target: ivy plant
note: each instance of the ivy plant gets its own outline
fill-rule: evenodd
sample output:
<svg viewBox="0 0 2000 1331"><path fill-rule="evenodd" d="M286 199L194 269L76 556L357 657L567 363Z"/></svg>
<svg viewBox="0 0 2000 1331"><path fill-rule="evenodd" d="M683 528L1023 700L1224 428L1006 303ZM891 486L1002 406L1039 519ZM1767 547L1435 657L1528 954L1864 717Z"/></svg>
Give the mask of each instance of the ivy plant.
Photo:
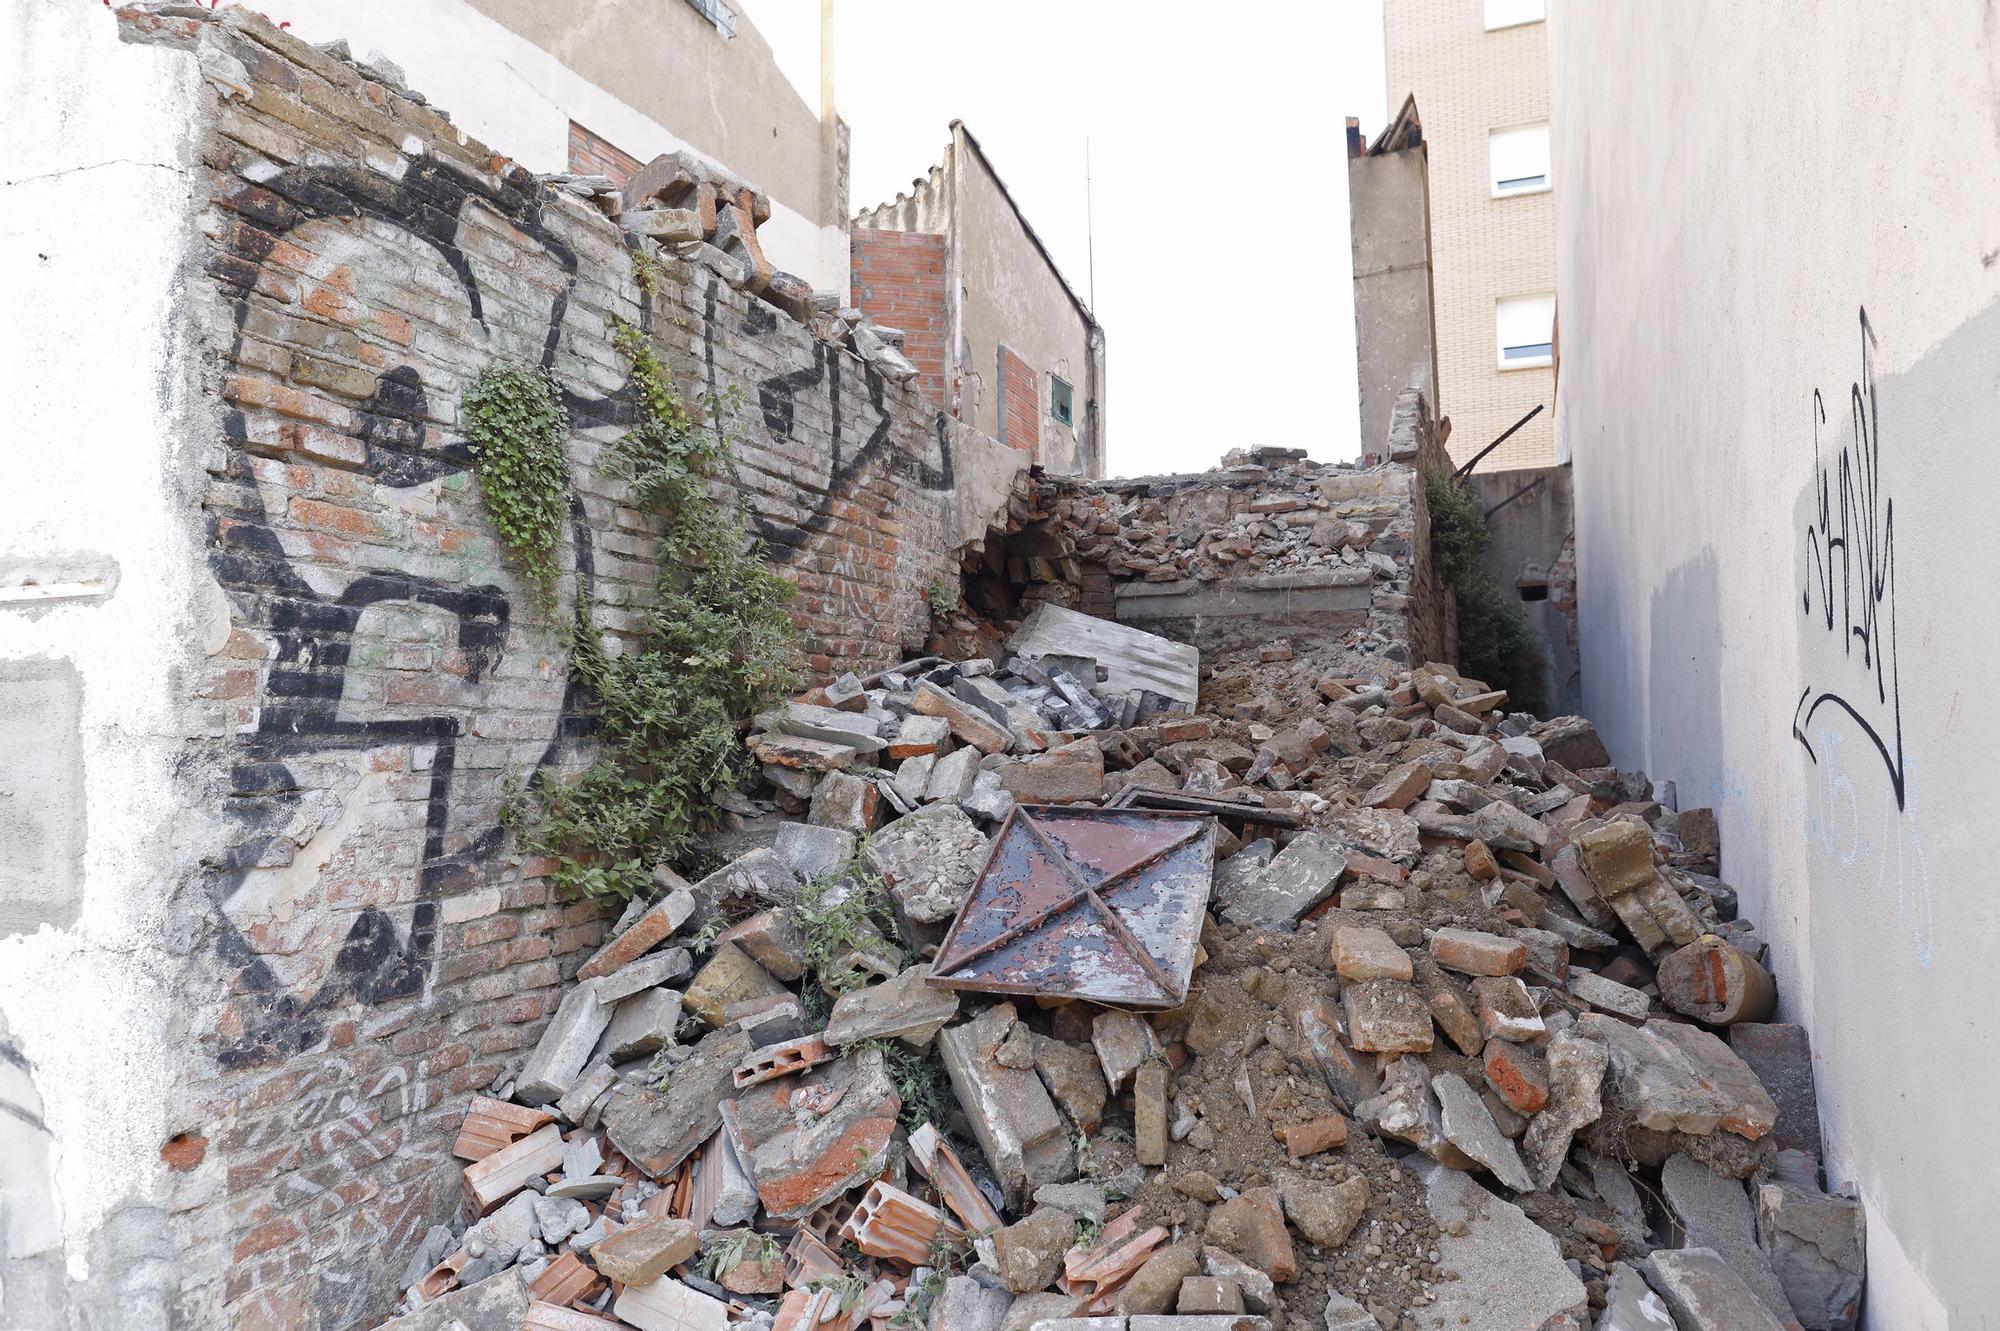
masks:
<svg viewBox="0 0 2000 1331"><path fill-rule="evenodd" d="M570 507L570 488L564 446L569 424L556 383L545 369L523 364L497 363L484 369L461 396L461 419L485 506L503 543L519 564L544 612L554 611L559 573L558 555Z"/></svg>
<svg viewBox="0 0 2000 1331"><path fill-rule="evenodd" d="M629 361L641 419L607 455L606 469L625 483L635 502L662 517L654 598L637 639L618 652L607 649L580 603L573 635L572 670L588 691L597 723L598 759L575 781L538 781L533 815L520 820L528 845L558 858L557 883L582 895L628 897L647 888L653 864L684 862L720 816L719 798L749 775L740 726L755 713L803 683L800 637L787 607L795 589L764 564L762 543L749 536L739 511L710 494L727 460L727 444L690 414L645 335L621 323L615 343Z"/></svg>

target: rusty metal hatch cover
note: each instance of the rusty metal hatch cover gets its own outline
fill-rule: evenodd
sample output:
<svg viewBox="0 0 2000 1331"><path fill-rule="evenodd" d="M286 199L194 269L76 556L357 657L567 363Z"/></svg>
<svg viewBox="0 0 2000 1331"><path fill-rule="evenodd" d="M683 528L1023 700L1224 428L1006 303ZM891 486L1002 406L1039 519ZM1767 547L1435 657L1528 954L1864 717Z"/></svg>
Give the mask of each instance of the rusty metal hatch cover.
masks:
<svg viewBox="0 0 2000 1331"><path fill-rule="evenodd" d="M1212 878L1215 832L1212 817L1181 813L1018 804L1001 826L982 869L930 968L930 983L958 989L1062 997L1135 1008L1173 1008L1185 1001Z"/></svg>

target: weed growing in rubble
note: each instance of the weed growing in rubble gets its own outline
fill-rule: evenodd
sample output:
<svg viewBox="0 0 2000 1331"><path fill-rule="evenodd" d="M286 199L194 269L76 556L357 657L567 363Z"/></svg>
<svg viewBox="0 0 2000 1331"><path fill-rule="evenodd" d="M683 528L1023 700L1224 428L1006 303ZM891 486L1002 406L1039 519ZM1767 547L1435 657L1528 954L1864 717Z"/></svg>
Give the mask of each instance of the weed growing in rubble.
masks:
<svg viewBox="0 0 2000 1331"><path fill-rule="evenodd" d="M670 1068L665 1049L655 1053L648 1065L648 1076L652 1089L661 1094L667 1093L670 1083Z"/></svg>
<svg viewBox="0 0 2000 1331"><path fill-rule="evenodd" d="M847 950L869 944L878 947L896 932L894 919L887 906L885 888L878 873L869 865L865 841L842 869L802 884L792 906L803 936L804 961L817 986L838 996L863 984L866 978L835 964Z"/></svg>
<svg viewBox="0 0 2000 1331"><path fill-rule="evenodd" d="M1540 654L1524 611L1480 563L1488 538L1479 499L1447 474L1435 471L1424 482L1431 537L1431 554L1436 574L1456 594L1460 669L1494 688L1506 689L1513 708L1538 713L1542 710Z"/></svg>
<svg viewBox="0 0 2000 1331"><path fill-rule="evenodd" d="M754 1262L760 1270L767 1272L777 1267L783 1260L782 1249L774 1237L748 1230L739 1231L711 1244L703 1253L697 1266L698 1272L707 1280L719 1282L724 1275L747 1262Z"/></svg>
<svg viewBox="0 0 2000 1331"><path fill-rule="evenodd" d="M699 424L673 390L666 370L638 329L619 324L615 344L629 359L641 420L610 452L604 469L626 483L636 503L663 517L654 599L636 639L619 652L607 651L581 603L572 635L572 671L593 699L599 759L574 782L536 782L534 816L516 819L530 847L558 858L557 885L584 895L627 898L647 887L652 864L681 861L719 817L718 798L748 775L739 725L760 708L797 688L802 680L800 637L787 609L794 588L764 564L762 543L750 537L735 506L718 502L708 490L727 462L726 443Z"/></svg>
<svg viewBox="0 0 2000 1331"><path fill-rule="evenodd" d="M924 598L934 619L942 619L954 613L959 608L959 597L953 590L941 584L931 584L925 588Z"/></svg>
<svg viewBox="0 0 2000 1331"><path fill-rule="evenodd" d="M568 470L563 451L569 423L557 386L546 369L520 364L493 364L484 369L462 395L460 409L472 463L488 513L502 541L524 571L538 603L546 613L555 609L558 572L557 556L571 504Z"/></svg>
<svg viewBox="0 0 2000 1331"><path fill-rule="evenodd" d="M941 1128L956 1100L941 1061L913 1048L899 1039L874 1039L863 1042L859 1048L879 1050L902 1103L900 1121L906 1132L913 1132L928 1122Z"/></svg>

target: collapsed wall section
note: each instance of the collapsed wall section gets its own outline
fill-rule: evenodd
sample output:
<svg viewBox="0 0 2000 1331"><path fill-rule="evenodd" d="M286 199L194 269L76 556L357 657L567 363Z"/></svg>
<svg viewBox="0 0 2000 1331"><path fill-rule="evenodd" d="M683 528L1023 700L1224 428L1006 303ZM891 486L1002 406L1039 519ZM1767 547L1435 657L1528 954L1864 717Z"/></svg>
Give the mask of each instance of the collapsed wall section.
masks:
<svg viewBox="0 0 2000 1331"><path fill-rule="evenodd" d="M1400 402L1388 443L1392 461L1366 466L1313 463L1301 449L1266 448L1233 451L1207 472L1090 482L1038 473L1004 536L965 558L967 608L990 623L1018 618L1045 600L1196 645L1209 665L1278 644L1322 657L1329 675L1389 672L1429 660L1451 660L1456 646L1451 594L1432 573L1424 477L1449 468L1421 395L1410 389Z"/></svg>
<svg viewBox="0 0 2000 1331"><path fill-rule="evenodd" d="M641 632L657 576L658 523L602 464L639 409L618 329L637 328L734 457L718 488L741 503L770 560L799 590L794 606L816 676L876 669L914 652L929 631L928 591L955 576L960 528L983 534L998 449L840 345L843 328L759 297L762 277L705 244L687 260L626 234L597 188L555 188L466 136L389 76L303 44L243 10L120 10L124 39L192 52L203 79L193 106L198 217L175 365L198 363L208 412L192 447L206 470L197 510L173 514L203 548L208 655L175 682L213 712L214 727L185 734L179 761L205 840L172 866L190 1068L163 1135L178 1141L179 1317L190 1325L339 1329L376 1317L417 1237L459 1202L446 1151L469 1094L492 1085L536 1038L563 981L605 932L600 906L559 900L546 877L554 865L518 854L502 822L511 784L578 770L592 757L590 708L570 670L569 625L578 599L612 649ZM557 603L541 605L488 522L459 421L459 397L483 368L503 361L547 368L567 409L570 507ZM979 473L963 494L954 477L959 458ZM631 251L653 254L642 291Z"/></svg>

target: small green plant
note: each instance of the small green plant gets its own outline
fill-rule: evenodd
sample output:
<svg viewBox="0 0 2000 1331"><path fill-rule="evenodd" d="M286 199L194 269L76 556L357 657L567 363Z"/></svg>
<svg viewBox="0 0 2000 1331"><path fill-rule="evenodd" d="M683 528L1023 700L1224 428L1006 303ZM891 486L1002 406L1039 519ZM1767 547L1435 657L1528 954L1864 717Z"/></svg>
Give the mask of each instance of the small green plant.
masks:
<svg viewBox="0 0 2000 1331"><path fill-rule="evenodd" d="M926 1055L898 1039L877 1039L864 1042L860 1047L879 1050L902 1103L899 1120L906 1131L913 1132L927 1122L941 1129L955 1100L947 1074L940 1060Z"/></svg>
<svg viewBox="0 0 2000 1331"><path fill-rule="evenodd" d="M648 1065L648 1076L653 1090L663 1094L667 1092L670 1084L670 1067L667 1061L667 1052L663 1049L654 1054Z"/></svg>
<svg viewBox="0 0 2000 1331"><path fill-rule="evenodd" d="M804 938L804 962L819 986L838 995L860 986L866 978L838 968L835 963L848 949L879 942L895 932L894 919L887 906L885 888L879 875L869 864L865 842L843 868L802 884L792 907Z"/></svg>
<svg viewBox="0 0 2000 1331"><path fill-rule="evenodd" d="M555 382L544 368L499 362L484 369L461 396L460 411L472 463L487 510L502 541L521 566L543 611L554 610L559 569L557 557L569 514L570 490L564 447L569 422Z"/></svg>
<svg viewBox="0 0 2000 1331"><path fill-rule="evenodd" d="M783 1259L782 1248L774 1237L751 1230L739 1230L713 1242L703 1252L696 1268L705 1279L716 1281L747 1262L754 1262L760 1270L768 1272L780 1265Z"/></svg>
<svg viewBox="0 0 2000 1331"><path fill-rule="evenodd" d="M1073 1246L1087 1251L1096 1247L1101 1240L1104 1228L1104 1222L1101 1218L1077 1217Z"/></svg>
<svg viewBox="0 0 2000 1331"><path fill-rule="evenodd" d="M831 1290L837 1292L837 1310L842 1315L850 1313L858 1307L861 1299L868 1289L869 1282L858 1275L845 1273L838 1275L822 1275L809 1278L806 1287L809 1291Z"/></svg>
<svg viewBox="0 0 2000 1331"><path fill-rule="evenodd" d="M635 282L643 294L650 299L656 297L659 288L661 271L659 262L655 256L644 248L635 246L630 253Z"/></svg>
<svg viewBox="0 0 2000 1331"><path fill-rule="evenodd" d="M944 618L957 610L959 603L959 597L954 591L940 584L933 584L926 587L924 597L934 618Z"/></svg>
<svg viewBox="0 0 2000 1331"><path fill-rule="evenodd" d="M1506 689L1512 708L1538 713L1542 711L1541 654L1523 608L1480 563L1488 537L1478 498L1442 471L1425 477L1425 499L1429 517L1431 554L1436 575L1456 593L1459 669L1495 688Z"/></svg>
<svg viewBox="0 0 2000 1331"><path fill-rule="evenodd" d="M532 806L513 818L529 848L557 858L557 885L580 895L626 898L647 888L652 864L681 862L698 851L698 840L720 817L718 798L747 777L749 764L739 733L743 721L802 682L800 637L787 608L793 587L764 565L762 544L748 536L740 513L708 493L727 459L726 445L687 410L646 337L624 323L615 330L616 345L629 359L641 420L609 453L605 470L626 484L635 501L663 517L654 601L636 641L617 652L607 650L581 604L572 635L572 672L588 691L597 724L599 759L575 780L535 782Z"/></svg>

